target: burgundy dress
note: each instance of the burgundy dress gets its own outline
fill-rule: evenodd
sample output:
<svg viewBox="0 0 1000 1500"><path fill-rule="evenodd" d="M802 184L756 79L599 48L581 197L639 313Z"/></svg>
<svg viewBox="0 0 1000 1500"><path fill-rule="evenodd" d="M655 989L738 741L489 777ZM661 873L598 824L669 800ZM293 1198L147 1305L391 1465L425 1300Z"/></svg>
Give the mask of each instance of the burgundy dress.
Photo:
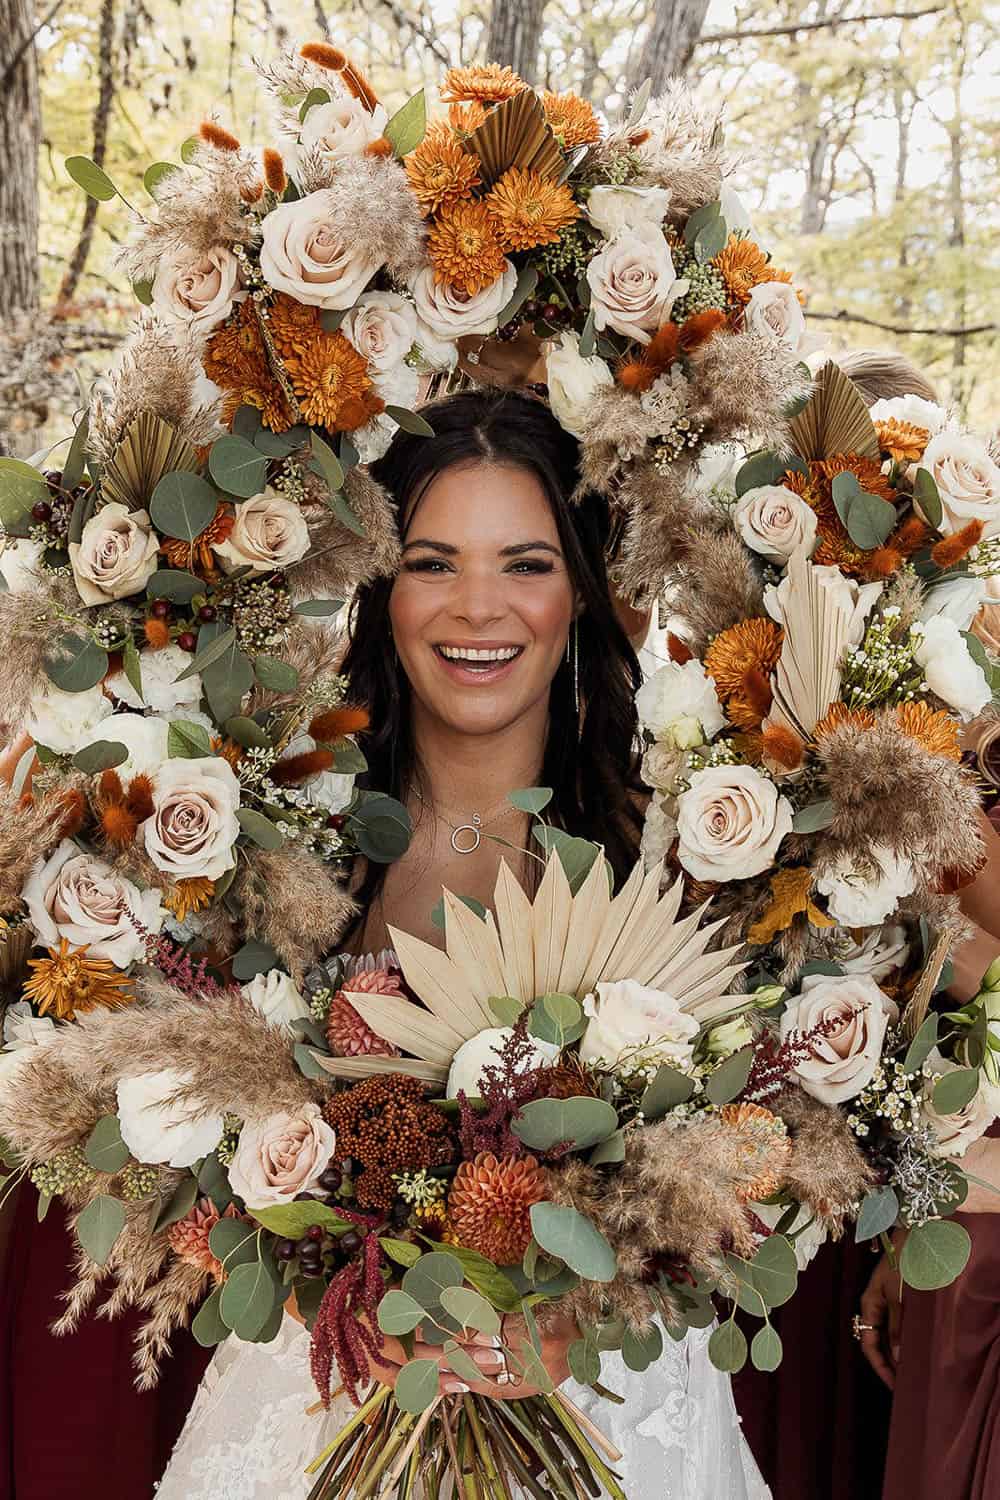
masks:
<svg viewBox="0 0 1000 1500"><path fill-rule="evenodd" d="M165 1361L160 1384L153 1392L138 1393L133 1385L132 1338L140 1320L135 1312L113 1321L88 1316L75 1334L56 1338L48 1327L63 1309L58 1294L71 1283L72 1246L59 1203L54 1201L43 1224L36 1223L36 1193L21 1191L0 1287L0 1500L149 1500L184 1420L211 1351L202 1350L186 1332L175 1336L173 1357Z"/></svg>

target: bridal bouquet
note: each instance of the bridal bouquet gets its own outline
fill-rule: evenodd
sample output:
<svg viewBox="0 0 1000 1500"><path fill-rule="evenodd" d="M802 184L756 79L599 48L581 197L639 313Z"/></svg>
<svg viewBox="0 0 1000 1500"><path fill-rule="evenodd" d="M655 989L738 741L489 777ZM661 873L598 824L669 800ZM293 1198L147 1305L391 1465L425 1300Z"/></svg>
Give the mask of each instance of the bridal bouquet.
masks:
<svg viewBox="0 0 1000 1500"><path fill-rule="evenodd" d="M724 1370L739 1367L748 1348L732 1316L737 1303L763 1320L751 1351L759 1367L773 1369L782 1351L767 1314L795 1291L795 1235L771 1231L756 1210L778 1200L836 1227L874 1177L841 1111L804 1093L792 1075L830 1022L779 1038L770 1016L781 986L731 993L745 965L701 907L682 918L682 881L660 894L662 869L636 870L614 899L599 849L536 824L540 839L556 845L533 901L502 866L491 914L444 893L445 952L394 930L395 951L374 968L343 959L311 975L309 1014L288 976L267 1011L233 987L193 995L162 979L141 979L139 1005L84 1015L60 1037L23 1050L7 1073L0 1111L10 1159L44 1191L62 1190L72 1208L81 1257L62 1326L72 1328L108 1277L111 1313L135 1302L149 1314L136 1352L140 1383L152 1383L171 1328L194 1311L193 1332L204 1343L275 1338L290 1292L312 1330L312 1366L323 1404L343 1390L361 1407L316 1462L316 1496L400 1493L437 1493L450 1471L479 1496L574 1494L574 1471L592 1494L623 1495L607 1440L552 1383L540 1356L542 1330L556 1313L578 1325L568 1362L578 1381L600 1385L602 1353L615 1348L638 1371L658 1359L663 1338L714 1322L713 1295L726 1311L709 1353ZM491 1384L529 1383L540 1393L518 1400L439 1395L438 1362L406 1353L418 1328L463 1380L484 1379L462 1345L474 1332L494 1338L504 1368ZM393 1392L378 1382L389 1334L403 1346ZM540 812L545 793L516 794Z"/></svg>

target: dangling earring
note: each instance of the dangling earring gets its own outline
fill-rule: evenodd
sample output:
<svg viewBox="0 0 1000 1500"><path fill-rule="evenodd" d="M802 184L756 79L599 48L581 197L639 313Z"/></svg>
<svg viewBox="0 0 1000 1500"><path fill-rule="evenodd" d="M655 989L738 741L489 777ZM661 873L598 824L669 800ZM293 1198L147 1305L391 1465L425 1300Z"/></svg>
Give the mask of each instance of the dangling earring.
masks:
<svg viewBox="0 0 1000 1500"><path fill-rule="evenodd" d="M566 657L567 664L572 669L574 701L577 717L579 718L580 705L579 686L579 642L578 619L574 619L572 630L567 638Z"/></svg>

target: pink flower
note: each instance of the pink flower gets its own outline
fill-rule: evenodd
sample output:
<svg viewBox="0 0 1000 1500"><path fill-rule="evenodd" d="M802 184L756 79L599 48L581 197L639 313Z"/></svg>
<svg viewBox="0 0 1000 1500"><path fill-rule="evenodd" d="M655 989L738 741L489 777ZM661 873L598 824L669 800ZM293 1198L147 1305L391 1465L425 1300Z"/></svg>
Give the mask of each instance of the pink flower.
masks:
<svg viewBox="0 0 1000 1500"><path fill-rule="evenodd" d="M230 1203L221 1216L210 1199L204 1197L199 1199L183 1218L169 1226L167 1233L170 1244L178 1258L211 1274L217 1283L224 1279L223 1265L212 1252L209 1245L209 1236L215 1225L223 1218L250 1222L248 1216L239 1213L234 1204Z"/></svg>
<svg viewBox="0 0 1000 1500"><path fill-rule="evenodd" d="M328 1014L327 1035L331 1051L336 1055L346 1057L364 1055L399 1056L398 1049L375 1034L350 1002L349 994L354 993L380 994L403 997L400 976L386 969L358 972L334 997Z"/></svg>

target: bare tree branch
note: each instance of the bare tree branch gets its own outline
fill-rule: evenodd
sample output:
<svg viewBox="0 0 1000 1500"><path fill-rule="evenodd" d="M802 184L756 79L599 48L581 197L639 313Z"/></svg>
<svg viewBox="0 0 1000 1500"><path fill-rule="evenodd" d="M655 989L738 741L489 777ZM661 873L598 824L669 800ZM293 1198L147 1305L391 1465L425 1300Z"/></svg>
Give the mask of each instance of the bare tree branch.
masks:
<svg viewBox="0 0 1000 1500"><path fill-rule="evenodd" d="M848 309L841 308L831 313L823 313L806 310L805 315L808 319L831 322L851 322L897 334L947 337L959 339L1000 330L1000 323L990 322L962 327L937 326L933 327L922 327L885 322L856 313Z"/></svg>
<svg viewBox="0 0 1000 1500"><path fill-rule="evenodd" d="M848 24L865 24L890 20L909 20L941 12L947 7L943 4L936 4L914 11L896 11L855 16L840 16L817 21L792 23L768 28L752 29L739 29L706 33L702 34L695 44L700 46L723 41L741 41L754 38L787 35L833 28Z"/></svg>
<svg viewBox="0 0 1000 1500"><path fill-rule="evenodd" d="M103 0L100 20L99 43L99 91L93 119L93 137L92 158L98 166L103 166L107 144L108 123L114 96L114 40L115 0ZM88 195L79 237L57 294L56 307L69 302L73 296L87 261L96 224L98 201Z"/></svg>
<svg viewBox="0 0 1000 1500"><path fill-rule="evenodd" d="M448 51L433 33L417 18L409 14L394 0L379 0L379 4L389 13L398 27L408 29L423 42L430 52L446 67L451 66L453 60Z"/></svg>

